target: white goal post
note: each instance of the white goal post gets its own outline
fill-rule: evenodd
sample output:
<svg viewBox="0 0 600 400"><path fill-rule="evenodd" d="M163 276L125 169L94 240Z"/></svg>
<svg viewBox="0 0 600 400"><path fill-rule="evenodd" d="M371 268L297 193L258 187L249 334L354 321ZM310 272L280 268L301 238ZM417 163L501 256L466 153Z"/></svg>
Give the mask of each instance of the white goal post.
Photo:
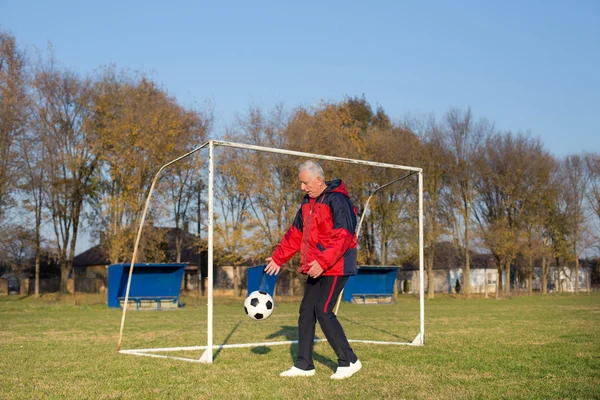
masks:
<svg viewBox="0 0 600 400"><path fill-rule="evenodd" d="M274 153L314 159L331 161L407 171L418 175L418 223L419 245L419 289L420 331L412 342L395 342L349 339L349 342L388 345L413 345L420 346L424 345L424 253L423 230L423 172L421 168L331 156L253 145L217 140L211 140L162 166L156 174L152 182L145 204L134 246L126 289L117 349L119 353L162 358L168 358L194 362L213 363L213 351L217 349L280 345L297 343L297 341L281 341L271 342L213 345L213 272L214 220L214 151L215 147L228 147L270 153ZM139 244L151 198L155 185L164 169L177 162L207 147L209 152L208 160L208 278L207 305L208 309L207 322L207 345L182 347L121 350L122 339L128 305L129 293L134 266L137 257ZM155 353L183 351L196 351L204 350L203 354L200 359L177 357ZM324 341L327 339L318 339L314 341Z"/></svg>

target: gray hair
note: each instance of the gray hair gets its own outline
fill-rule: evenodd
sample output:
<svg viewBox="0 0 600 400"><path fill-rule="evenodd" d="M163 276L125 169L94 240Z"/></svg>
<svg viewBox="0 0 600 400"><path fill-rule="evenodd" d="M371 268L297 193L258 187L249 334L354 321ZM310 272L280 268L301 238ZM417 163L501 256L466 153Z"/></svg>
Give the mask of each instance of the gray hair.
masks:
<svg viewBox="0 0 600 400"><path fill-rule="evenodd" d="M310 173L315 177L320 177L324 180L325 180L324 173L323 169L319 163L309 160L300 164L298 167L299 172L306 171Z"/></svg>

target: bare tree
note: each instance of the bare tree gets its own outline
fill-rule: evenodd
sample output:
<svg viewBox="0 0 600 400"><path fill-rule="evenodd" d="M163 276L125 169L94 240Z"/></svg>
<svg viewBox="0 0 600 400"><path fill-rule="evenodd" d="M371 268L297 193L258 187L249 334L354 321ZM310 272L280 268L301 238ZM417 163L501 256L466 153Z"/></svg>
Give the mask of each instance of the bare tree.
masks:
<svg viewBox="0 0 600 400"><path fill-rule="evenodd" d="M296 190L297 174L296 164L298 160L284 155L256 152L247 154L246 160L252 172L252 178L258 183L250 186L251 190L248 205L248 211L252 217L252 224L245 226L251 231L246 238L249 254L257 260L263 260L270 255L290 225L296 213L300 193ZM238 116L235 127L240 134L240 140L250 144L279 148L290 148L289 139L286 134L287 115L282 106L278 105L271 110L265 111L256 106L251 106L246 114ZM297 259L294 258L283 267L289 278L289 294L294 296L297 277Z"/></svg>
<svg viewBox="0 0 600 400"><path fill-rule="evenodd" d="M568 260L575 264L575 293L579 294L579 258L582 254L594 241L589 234L589 226L587 223L586 196L590 187L592 176L587 164L585 155L570 155L563 160L562 167L562 178L564 182L565 197L566 205L569 215L571 255Z"/></svg>
<svg viewBox="0 0 600 400"><path fill-rule="evenodd" d="M471 294L470 270L471 225L474 202L476 198L476 160L480 153L484 139L494 132L494 126L485 119L475 121L469 108L464 112L457 109L452 109L447 114L444 121L446 146L450 154L448 168L448 199L453 211L457 215L453 218L456 223L456 228L460 231L458 243L463 245L465 262L464 275L464 291L469 298Z"/></svg>
<svg viewBox="0 0 600 400"><path fill-rule="evenodd" d="M20 166L20 161L18 149L18 143L25 133L29 110L29 99L27 93L27 78L25 70L26 62L24 53L18 50L15 39L12 35L0 30L0 226L4 221L4 215L7 208L13 205L13 199L11 195L16 187L19 176Z"/></svg>
<svg viewBox="0 0 600 400"><path fill-rule="evenodd" d="M241 296L241 272L239 266L249 259L249 254L251 247L246 239L248 232L252 230L254 223L252 214L250 210L250 198L252 191L252 187L256 179L249 168L250 164L248 153L243 153L230 149L225 148L220 150L219 161L215 166L217 173L217 179L215 183L215 198L221 214L215 221L215 233L218 239L218 245L221 251L221 260L230 265L234 266L234 273L233 280L235 296ZM239 141L240 137L230 133L226 138L230 140Z"/></svg>
<svg viewBox="0 0 600 400"><path fill-rule="evenodd" d="M445 143L442 131L432 116L428 122L421 137L422 146L419 152L421 157L418 163L424 170L424 215L426 228L425 233L425 264L428 281L427 294L428 299L434 298L435 291L433 273L434 262L436 255L436 249L441 236L445 233L447 219L443 202L443 197L447 186L448 160L449 153Z"/></svg>
<svg viewBox="0 0 600 400"><path fill-rule="evenodd" d="M589 172L590 176L590 186L587 194L588 202L591 208L599 220L595 222L600 222L600 153L589 153L585 155L586 167Z"/></svg>
<svg viewBox="0 0 600 400"><path fill-rule="evenodd" d="M43 221L43 214L46 204L47 194L49 190L46 179L47 163L47 159L44 146L40 139L40 135L33 134L23 141L20 147L23 164L22 176L20 187L24 197L23 202L23 208L27 211L33 214L34 224L32 241L34 249L35 279L35 287L34 292L35 296L39 296L39 286L40 266L42 238L41 230Z"/></svg>
<svg viewBox="0 0 600 400"><path fill-rule="evenodd" d="M61 292L67 292L67 281L70 274L81 221L83 207L93 191L97 160L97 154L92 151L90 137L84 125L91 112L90 95L90 82L80 78L72 72L57 67L51 56L46 60L41 60L36 67L33 86L35 95L35 110L34 129L38 133L47 153L53 156L45 158L49 181L48 204L53 225L61 268Z"/></svg>
<svg viewBox="0 0 600 400"><path fill-rule="evenodd" d="M176 262L180 262L183 244L185 235L188 234L187 230L188 222L191 218L190 212L190 207L197 196L198 181L201 179L198 173L203 163L202 159L198 157L184 159L173 165L167 172L166 178L169 196L168 202L171 204L172 208L176 231ZM206 117L198 112L183 112L186 122L182 127L182 132L178 139L182 143L188 143L187 149L182 149L183 152L189 151L201 144L205 140L213 117Z"/></svg>

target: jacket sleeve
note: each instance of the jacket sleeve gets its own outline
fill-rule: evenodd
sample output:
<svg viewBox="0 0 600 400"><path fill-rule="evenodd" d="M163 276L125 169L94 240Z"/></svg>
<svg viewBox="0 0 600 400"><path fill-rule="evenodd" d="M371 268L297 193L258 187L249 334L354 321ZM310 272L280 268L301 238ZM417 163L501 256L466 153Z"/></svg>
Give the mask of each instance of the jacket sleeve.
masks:
<svg viewBox="0 0 600 400"><path fill-rule="evenodd" d="M300 208L296 215L294 221L278 245L272 255L272 259L277 265L281 266L291 259L294 255L294 254L300 250L302 239L303 224L302 213L302 208Z"/></svg>
<svg viewBox="0 0 600 400"><path fill-rule="evenodd" d="M333 222L333 226L331 239L325 250L316 258L323 269L326 271L332 267L346 252L350 248L355 245L355 239L354 234L356 227L356 215L349 199L342 195L338 195L331 203L331 209Z"/></svg>

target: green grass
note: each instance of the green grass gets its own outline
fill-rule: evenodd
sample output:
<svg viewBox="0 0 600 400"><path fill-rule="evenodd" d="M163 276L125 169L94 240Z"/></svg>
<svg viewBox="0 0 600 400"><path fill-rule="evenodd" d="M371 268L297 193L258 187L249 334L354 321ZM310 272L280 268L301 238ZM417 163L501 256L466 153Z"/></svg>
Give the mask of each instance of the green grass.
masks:
<svg viewBox="0 0 600 400"><path fill-rule="evenodd" d="M426 302L425 347L352 344L363 365L363 370L348 380L332 382L329 378L335 367L335 355L326 342L315 344L316 377L279 379L278 373L292 365L296 347L287 345L215 351L216 357L213 365L119 354L116 350L121 311L106 308L96 296L78 296L76 307L71 297L44 296L39 298L0 297L0 399L43 398L133 398L247 399L279 398L283 399L326 398L462 399L467 398L600 399L600 294L575 296L519 297L502 300L440 298ZM128 313L123 349L202 345L206 343L206 298L196 308L194 299L187 299L188 306L176 311L141 311ZM242 299L216 298L215 303L215 343L240 343L296 339L297 302L280 301L270 319L259 322L251 321L243 314ZM342 304L340 318L349 338L391 341L411 341L418 332L418 300L413 297L402 297L393 305L364 305ZM172 355L200 357L200 351Z"/></svg>

